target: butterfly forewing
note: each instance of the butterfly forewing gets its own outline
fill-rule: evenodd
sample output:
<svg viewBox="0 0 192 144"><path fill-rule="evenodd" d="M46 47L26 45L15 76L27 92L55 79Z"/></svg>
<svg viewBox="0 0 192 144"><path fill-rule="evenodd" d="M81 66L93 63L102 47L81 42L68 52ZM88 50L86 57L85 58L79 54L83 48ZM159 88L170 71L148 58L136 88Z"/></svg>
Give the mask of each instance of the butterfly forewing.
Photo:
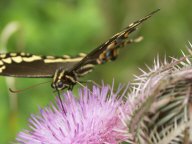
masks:
<svg viewBox="0 0 192 144"><path fill-rule="evenodd" d="M0 54L0 75L8 76L21 77L35 77L33 78L42 77L53 77L53 76L55 72L58 68L64 68L66 69L71 68L81 60L86 55L81 55L74 57L65 56L61 57L48 56L44 56L34 55L26 53L7 53L5 54Z"/></svg>
<svg viewBox="0 0 192 144"><path fill-rule="evenodd" d="M74 71L78 74L79 69L81 69L85 66L90 64L94 64L94 65L98 64L102 64L115 59L118 55L118 48L132 42L131 40L128 40L130 32L131 33L133 32L138 28L136 27L149 18L155 13L158 11L159 11L159 9L152 12L143 18L139 20L132 23L122 31L118 33L113 36L107 41L102 44L95 49L89 53L88 52L87 56L82 59L79 63L75 64L75 66L68 70L70 71Z"/></svg>

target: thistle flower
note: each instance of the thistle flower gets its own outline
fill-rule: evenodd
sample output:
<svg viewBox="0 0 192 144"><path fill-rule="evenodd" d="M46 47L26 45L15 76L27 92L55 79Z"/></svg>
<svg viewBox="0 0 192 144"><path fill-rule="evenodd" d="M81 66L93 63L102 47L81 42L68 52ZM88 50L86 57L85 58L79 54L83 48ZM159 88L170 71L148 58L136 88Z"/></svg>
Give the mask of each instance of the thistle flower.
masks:
<svg viewBox="0 0 192 144"><path fill-rule="evenodd" d="M189 53L187 56L182 52L184 56L179 59L171 58L171 62L168 62L165 57L164 63L160 63L159 56L154 62L154 67L147 67L148 71L141 70L142 74L136 77L134 81L131 85L130 93L128 94L127 107L128 109L126 113L126 122L128 129L128 133L134 137L133 143L142 144L167 144L171 143L178 144L182 143L185 144L192 142L192 113L191 109L192 101L192 59L191 61L192 53L192 44L189 42L190 46L188 49Z"/></svg>
<svg viewBox="0 0 192 144"><path fill-rule="evenodd" d="M164 63L160 63L158 56L152 68L148 67L149 71L147 72L141 69L143 73L139 76L135 76L134 80L130 85L128 94L126 88L123 94L119 96L119 93L122 88L121 86L116 93L108 86L102 86L102 88L94 87L92 91L84 89L79 92L79 100L76 100L71 92L64 93L64 99L61 105L57 98L57 104L56 108L52 103L50 107L42 109L40 116L32 116L30 123L31 130L26 130L20 133L17 138L17 141L25 144L39 143L58 144L62 143L71 144L104 144L114 144L122 142L127 142L137 144L167 144L172 143L176 144L185 143L192 143L192 137L191 131L192 127L192 116L191 112L192 104L192 63L191 59L192 55L192 44L190 44L190 48L188 48L189 56L185 56L179 59L171 58L171 62L167 62L165 58ZM63 104L64 109L61 108Z"/></svg>
<svg viewBox="0 0 192 144"><path fill-rule="evenodd" d="M94 87L93 88L92 92L86 88L79 91L79 100L75 99L74 95L69 91L64 94L64 99L62 102L64 108L64 112L61 105L61 104L57 98L57 107L52 104L48 107L40 110L40 116L32 116L29 123L30 130L25 130L19 133L17 139L18 143L31 144L37 144L41 143L52 144L61 144L59 143L68 144L101 144L106 143L115 144L126 140L130 137L127 133L127 127L124 123L123 116L123 110L125 106L122 100L122 95L118 95L121 89L120 87L117 92L113 94L113 90L108 86L102 86L102 88Z"/></svg>

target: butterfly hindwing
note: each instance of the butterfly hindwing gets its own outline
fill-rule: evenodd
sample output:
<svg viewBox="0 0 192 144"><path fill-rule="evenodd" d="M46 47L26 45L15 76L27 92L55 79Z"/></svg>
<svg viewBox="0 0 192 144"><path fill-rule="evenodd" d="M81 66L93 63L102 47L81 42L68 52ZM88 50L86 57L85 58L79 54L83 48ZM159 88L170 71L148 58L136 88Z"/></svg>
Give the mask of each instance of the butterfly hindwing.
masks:
<svg viewBox="0 0 192 144"><path fill-rule="evenodd" d="M81 60L86 55L81 55L74 57L65 56L61 57L48 56L44 56L34 55L26 53L8 53L4 54L0 54L0 75L8 76L21 77L35 77L33 78L42 77L53 77L54 74L57 69L61 67L66 69L71 68Z"/></svg>

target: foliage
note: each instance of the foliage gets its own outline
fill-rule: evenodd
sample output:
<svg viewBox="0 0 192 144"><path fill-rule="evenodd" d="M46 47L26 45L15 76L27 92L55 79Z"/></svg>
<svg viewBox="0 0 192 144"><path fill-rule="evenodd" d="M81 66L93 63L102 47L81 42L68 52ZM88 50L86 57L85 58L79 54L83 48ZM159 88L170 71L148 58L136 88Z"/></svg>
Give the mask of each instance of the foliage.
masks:
<svg viewBox="0 0 192 144"><path fill-rule="evenodd" d="M144 24L140 28L136 35L141 35L145 38L141 43L135 44L125 48L120 51L120 55L115 62L100 66L84 79L91 79L99 83L102 79L109 83L114 77L117 81L125 82L129 81L133 73L139 73L137 68L146 63L150 64L151 60L158 52L160 56L165 54L174 56L179 54L178 49L182 49L187 40L191 41L191 24L190 1L148 1L131 1L123 0L115 1L107 0L104 2L101 0L95 1L83 0L85 1L71 0L59 0L55 1L49 0L16 0L0 0L0 28L1 34L10 23L16 22L19 26L16 32L11 35L7 41L5 46L9 52L16 52L23 51L36 54L47 55L59 55L66 54L75 55L80 52L88 52L106 40L112 35L128 25L132 22L142 17L149 12L158 8L161 9L160 13ZM43 106L47 105L49 101L54 99L55 95L52 91L49 84L23 92L18 94L16 104L16 108L13 108L8 92L8 88L4 77L0 77L0 87L1 91L0 98L0 143L7 143L14 139L17 133L26 126L26 120L32 112L38 112L38 105ZM35 79L16 79L16 88L20 89L45 81ZM4 47L1 40L1 47Z"/></svg>

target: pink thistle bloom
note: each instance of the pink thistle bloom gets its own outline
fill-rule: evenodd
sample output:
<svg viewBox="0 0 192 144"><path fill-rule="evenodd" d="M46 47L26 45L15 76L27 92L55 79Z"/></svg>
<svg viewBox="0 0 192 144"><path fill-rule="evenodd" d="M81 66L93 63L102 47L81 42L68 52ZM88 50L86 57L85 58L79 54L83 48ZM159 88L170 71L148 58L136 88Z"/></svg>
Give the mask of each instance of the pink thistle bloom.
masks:
<svg viewBox="0 0 192 144"><path fill-rule="evenodd" d="M51 106L40 110L40 116L32 116L29 126L31 130L25 130L19 133L17 138L17 142L27 144L116 144L127 140L132 137L127 133L128 129L124 119L124 115L125 103L121 100L124 94L120 95L118 94L122 88L119 88L117 92L113 94L113 89L107 86L103 86L101 89L97 87L93 87L93 89L91 92L89 89L85 88L79 91L79 100L75 99L74 95L69 91L64 94L64 99L62 102L64 109L63 111L60 101L57 98L57 106L51 105Z"/></svg>

